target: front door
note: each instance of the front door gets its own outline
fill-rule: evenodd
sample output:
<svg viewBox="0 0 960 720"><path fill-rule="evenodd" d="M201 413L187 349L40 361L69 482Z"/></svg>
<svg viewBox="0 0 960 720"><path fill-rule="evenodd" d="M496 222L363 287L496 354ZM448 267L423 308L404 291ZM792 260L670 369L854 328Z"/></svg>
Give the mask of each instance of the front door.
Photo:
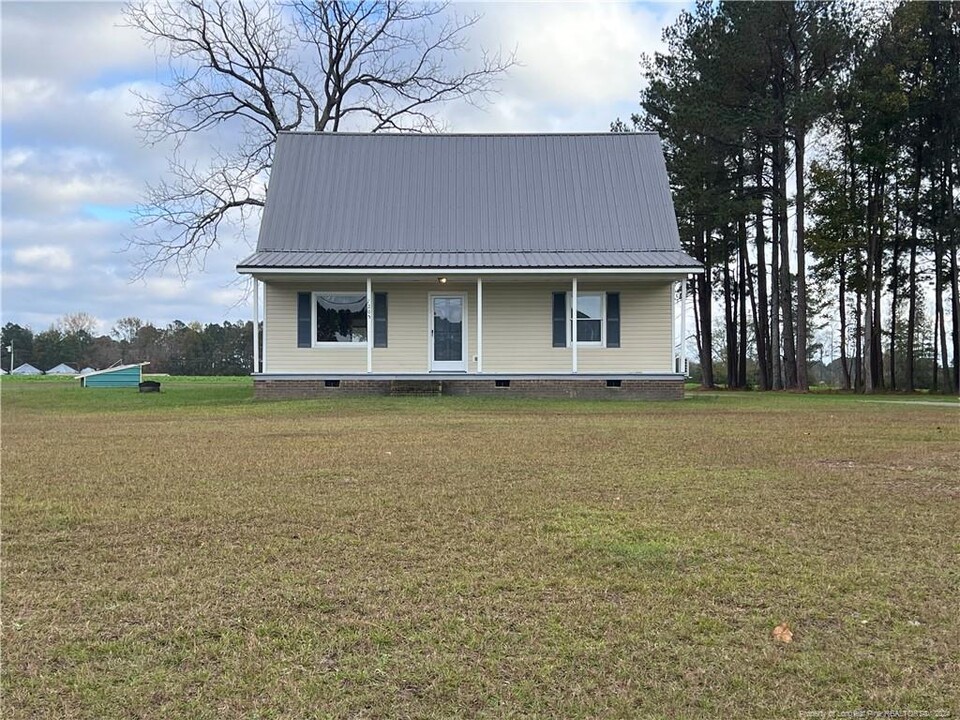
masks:
<svg viewBox="0 0 960 720"><path fill-rule="evenodd" d="M430 347L431 371L466 372L466 330L465 326L464 297L460 295L432 295L431 301Z"/></svg>

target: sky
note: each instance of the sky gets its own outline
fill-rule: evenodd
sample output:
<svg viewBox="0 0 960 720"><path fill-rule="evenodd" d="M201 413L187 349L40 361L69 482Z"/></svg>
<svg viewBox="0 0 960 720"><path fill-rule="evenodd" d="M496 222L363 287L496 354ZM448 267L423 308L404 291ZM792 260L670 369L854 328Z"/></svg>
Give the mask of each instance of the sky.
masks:
<svg viewBox="0 0 960 720"><path fill-rule="evenodd" d="M168 72L167 58L157 56L136 31L123 26L120 3L2 2L0 8L2 107L0 142L2 149L2 190L0 204L0 324L15 322L41 332L69 313L86 312L98 319L100 332L108 333L118 318L133 315L162 326L174 320L218 322L250 319L245 286L233 268L255 245L258 222L251 223L246 234L228 232L221 247L208 255L204 268L183 279L172 269L136 279L135 256L125 249L135 230L131 214L148 184L163 179L169 146L144 144L130 115L138 103L135 93L158 93ZM465 103L446 105L441 114L450 132L527 132L606 131L614 118L626 118L638 108L641 54L662 49L661 30L675 19L685 5L674 3L511 3L455 4L460 13L480 12L483 16L469 37L472 52L463 55L465 65L481 48L515 50L518 62L481 110ZM198 161L216 140L194 144Z"/></svg>

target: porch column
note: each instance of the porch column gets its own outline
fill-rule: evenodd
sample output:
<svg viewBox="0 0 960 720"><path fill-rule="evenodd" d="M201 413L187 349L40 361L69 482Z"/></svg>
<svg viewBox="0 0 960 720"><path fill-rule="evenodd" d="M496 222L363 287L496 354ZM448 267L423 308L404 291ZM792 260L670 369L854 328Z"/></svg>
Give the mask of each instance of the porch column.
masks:
<svg viewBox="0 0 960 720"><path fill-rule="evenodd" d="M572 280L571 312L572 322L571 338L572 354L572 373L578 373L578 349L577 314L578 292L578 281L575 276Z"/></svg>
<svg viewBox="0 0 960 720"><path fill-rule="evenodd" d="M253 288L253 296L252 300L253 310L252 341L253 339L253 373L260 372L259 324L259 282L255 277L251 276Z"/></svg>
<svg viewBox="0 0 960 720"><path fill-rule="evenodd" d="M261 336L262 340L261 357L261 372L265 374L268 372L268 350L269 340L268 317L269 315L267 283L263 283L263 307L262 330Z"/></svg>
<svg viewBox="0 0 960 720"><path fill-rule="evenodd" d="M476 331L477 335L477 356L476 369L477 373L482 373L483 353L482 335L483 327L482 320L483 316L482 309L483 292L482 287L482 278L478 276L477 281L477 327Z"/></svg>
<svg viewBox="0 0 960 720"><path fill-rule="evenodd" d="M374 302L372 290L372 279L367 276L366 283L367 315L366 314L367 330L367 373L372 373L373 369L373 340L374 328L373 305Z"/></svg>
<svg viewBox="0 0 960 720"><path fill-rule="evenodd" d="M681 306L680 329L680 334L679 367L676 372L686 373L686 345L686 314L687 278L685 275L681 282Z"/></svg>

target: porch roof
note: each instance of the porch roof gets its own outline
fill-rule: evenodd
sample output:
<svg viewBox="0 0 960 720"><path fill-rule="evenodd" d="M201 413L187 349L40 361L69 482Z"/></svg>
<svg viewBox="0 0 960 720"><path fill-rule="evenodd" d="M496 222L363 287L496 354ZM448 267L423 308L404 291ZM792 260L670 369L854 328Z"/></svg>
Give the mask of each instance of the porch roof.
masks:
<svg viewBox="0 0 960 720"><path fill-rule="evenodd" d="M372 270L401 269L430 271L459 269L468 270L482 270L551 269L555 270L673 268L690 271L700 271L701 265L681 250L570 252L343 252L277 251L258 251L238 264L238 272L252 272L273 269L297 269L310 270L365 269Z"/></svg>

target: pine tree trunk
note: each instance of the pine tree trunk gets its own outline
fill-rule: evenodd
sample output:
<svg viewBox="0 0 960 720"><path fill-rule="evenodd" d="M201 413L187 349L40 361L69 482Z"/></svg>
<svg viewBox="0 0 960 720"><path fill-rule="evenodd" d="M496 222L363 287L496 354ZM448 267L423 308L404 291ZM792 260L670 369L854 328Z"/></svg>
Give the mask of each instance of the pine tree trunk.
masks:
<svg viewBox="0 0 960 720"><path fill-rule="evenodd" d="M767 275L765 254L764 205L761 197L755 217L756 230L755 242L757 257L757 303L760 311L758 316L756 306L754 312L760 384L762 390L769 390L773 387L772 380L772 361L770 349L769 299L767 293ZM756 187L758 192L762 190L764 161L762 147L757 147ZM751 298L753 298L753 291L751 287Z"/></svg>
<svg viewBox="0 0 960 720"><path fill-rule="evenodd" d="M954 391L960 390L960 274L958 268L957 230L954 211L954 199L952 195L954 167L948 158L945 163L946 171L943 175L944 197L947 215L947 226L949 234L948 244L949 248L952 308L951 312L953 363L952 386Z"/></svg>
<svg viewBox="0 0 960 720"><path fill-rule="evenodd" d="M917 303L917 262L920 190L922 173L922 143L918 143L916 149L916 160L913 190L913 201L911 207L910 253L908 279L908 309L905 357L906 365L905 375L906 389L912 393L916 388L916 351L915 347L916 337Z"/></svg>
<svg viewBox="0 0 960 720"><path fill-rule="evenodd" d="M745 217L741 216L738 223L738 236L739 241L738 252L739 263L737 289L738 287L739 313L738 328L739 332L738 347L738 367L737 386L744 389L747 385L747 317L746 288L747 278L750 273L747 252L746 224Z"/></svg>
<svg viewBox="0 0 960 720"><path fill-rule="evenodd" d="M700 352L701 376L701 384L704 389L711 389L715 387L714 371L712 361L712 293L707 272L697 276L697 301L699 308L699 317L701 341Z"/></svg>
<svg viewBox="0 0 960 720"><path fill-rule="evenodd" d="M696 300L699 310L697 317L700 337L699 355L701 368L701 386L710 390L715 387L714 371L712 361L712 301L711 268L709 263L708 242L708 233L704 230L699 230L698 237L701 261L704 262L704 272L696 277Z"/></svg>
<svg viewBox="0 0 960 720"><path fill-rule="evenodd" d="M900 254L899 229L899 200L895 212L895 226L893 242L893 254L891 264L891 275L890 279L891 301L890 333L889 348L889 388L892 392L897 386L896 377L896 354L897 318L900 302L900 273L899 262Z"/></svg>
<svg viewBox="0 0 960 720"><path fill-rule="evenodd" d="M842 390L851 390L851 382L849 365L846 350L846 328L847 324L846 311L846 265L845 258L841 250L841 257L838 264L839 286L839 306L840 328L840 352L842 379Z"/></svg>
<svg viewBox="0 0 960 720"><path fill-rule="evenodd" d="M874 334L874 356L876 364L874 376L876 380L877 388L882 390L885 383L883 365L882 330L882 321L883 263L884 233L885 225L884 220L885 174L882 170L877 175L874 225L877 237L874 260L874 299L873 308L874 316L873 320Z"/></svg>
<svg viewBox="0 0 960 720"><path fill-rule="evenodd" d="M795 389L797 385L797 367L796 340L793 310L791 279L786 188L786 150L785 140L782 135L777 141L777 151L778 159L776 171L777 181L777 207L776 220L780 227L779 237L780 243L780 293L781 313L783 325L782 332L784 385L786 389Z"/></svg>
<svg viewBox="0 0 960 720"><path fill-rule="evenodd" d="M737 387L736 381L737 375L737 358L734 295L731 282L730 261L728 258L723 264L724 312L726 359L726 382L728 389ZM724 237L728 231L724 230ZM725 245L728 245L725 236Z"/></svg>
<svg viewBox="0 0 960 720"><path fill-rule="evenodd" d="M855 343L855 392L863 392L865 387L863 354L864 338L862 315L863 307L863 293L857 290L856 297L856 317L855 330L856 334Z"/></svg>
<svg viewBox="0 0 960 720"><path fill-rule="evenodd" d="M777 220L777 211L776 190L773 191L771 202L771 208L773 220L772 227L771 258L771 296L770 300L771 322L771 336L770 349L771 355L773 390L780 390L784 389L780 334L780 275L778 265L779 239L780 226Z"/></svg>
<svg viewBox="0 0 960 720"><path fill-rule="evenodd" d="M935 284L935 303L936 307L935 324L935 332L938 326L940 332L935 334L934 342L936 343L938 333L940 342L940 355L943 367L943 387L947 393L953 393L953 378L948 358L946 332L946 322L944 309L943 296L944 289L942 280L943 276L941 265L944 255L941 237L937 234L935 238L935 258L934 269L936 277Z"/></svg>
<svg viewBox="0 0 960 720"><path fill-rule="evenodd" d="M806 393L809 389L807 366L807 312L805 246L805 167L805 128L795 127L795 164L796 194L795 201L797 276L797 344L796 352L797 376L797 390Z"/></svg>
<svg viewBox="0 0 960 720"><path fill-rule="evenodd" d="M872 190L873 186L872 178L868 176L867 231L867 245L865 285L864 356L864 392L873 393L876 389L876 383L874 353L873 301L874 265L874 236L872 223L874 198Z"/></svg>

